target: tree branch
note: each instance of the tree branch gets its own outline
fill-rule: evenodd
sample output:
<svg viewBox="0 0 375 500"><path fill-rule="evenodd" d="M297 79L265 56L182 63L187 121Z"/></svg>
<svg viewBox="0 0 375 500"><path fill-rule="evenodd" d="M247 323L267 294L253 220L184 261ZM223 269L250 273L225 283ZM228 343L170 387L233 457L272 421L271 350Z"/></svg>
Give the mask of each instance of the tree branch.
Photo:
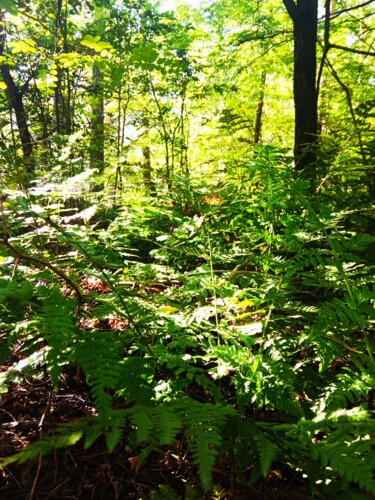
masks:
<svg viewBox="0 0 375 500"><path fill-rule="evenodd" d="M297 7L293 0L283 0L284 5L289 15L294 22L295 19L296 11ZM374 1L375 1L375 0L371 0Z"/></svg>
<svg viewBox="0 0 375 500"><path fill-rule="evenodd" d="M323 52L318 73L316 89L317 91L317 98L319 94L321 80L324 66L330 46L330 40L329 42L330 32L330 18L331 0L326 0L325 9L325 18L324 37L324 41Z"/></svg>
<svg viewBox="0 0 375 500"><path fill-rule="evenodd" d="M331 13L331 19L333 19L337 17L342 14L358 9L359 9L372 3L375 2L375 0L369 0L361 4L339 11Z"/></svg>
<svg viewBox="0 0 375 500"><path fill-rule="evenodd" d="M351 92L349 88L341 79L331 63L327 57L326 61L332 75L337 82L345 93L346 99L355 130L357 137L363 163L366 164L367 162L366 155L362 139L361 131L355 113L351 95Z"/></svg>
<svg viewBox="0 0 375 500"><path fill-rule="evenodd" d="M63 272L56 267L45 260L32 256L26 254L17 249L14 245L10 243L7 235L5 215L3 200L1 200L1 212L2 216L3 236L1 243L5 246L20 260L26 260L47 268L51 270L55 274L65 281L76 293L77 301L76 312L78 312L83 301L82 295L77 285Z"/></svg>
<svg viewBox="0 0 375 500"><path fill-rule="evenodd" d="M367 51L358 49L354 49L352 48L339 45L335 44L331 44L330 43L329 48L339 49L337 50L343 50L349 52L363 55L368 56L375 56L375 52L371 51Z"/></svg>

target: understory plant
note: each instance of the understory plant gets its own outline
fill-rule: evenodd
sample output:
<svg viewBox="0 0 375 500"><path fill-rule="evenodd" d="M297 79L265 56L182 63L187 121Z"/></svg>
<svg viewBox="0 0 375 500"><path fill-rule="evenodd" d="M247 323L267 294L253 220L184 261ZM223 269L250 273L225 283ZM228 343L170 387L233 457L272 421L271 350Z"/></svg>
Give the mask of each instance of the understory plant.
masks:
<svg viewBox="0 0 375 500"><path fill-rule="evenodd" d="M87 448L102 434L113 451L124 436L139 453L139 466L154 449L183 441L196 465L203 490L210 491L212 470L219 455L230 460L233 473L252 483L269 474L274 463L284 463L307 476L312 494L349 495L357 499L375 493L374 468L374 336L373 262L371 254L375 239L365 225L372 207L364 206L361 211L344 208L324 193L312 196L308 182L297 177L284 153L265 146L242 160L240 182L229 178L213 191L212 186L186 180L181 190L157 205L128 201L116 209L101 227L105 202L71 213L57 196L52 204L46 195L9 191L2 203L3 240L0 249L0 291L2 358L16 345L21 345L24 357L1 374L1 392L5 392L11 384L19 384L25 374L48 374L57 391L61 374L68 366L79 367L90 387L97 414L62 426L48 437L1 461L3 466L82 441Z"/></svg>

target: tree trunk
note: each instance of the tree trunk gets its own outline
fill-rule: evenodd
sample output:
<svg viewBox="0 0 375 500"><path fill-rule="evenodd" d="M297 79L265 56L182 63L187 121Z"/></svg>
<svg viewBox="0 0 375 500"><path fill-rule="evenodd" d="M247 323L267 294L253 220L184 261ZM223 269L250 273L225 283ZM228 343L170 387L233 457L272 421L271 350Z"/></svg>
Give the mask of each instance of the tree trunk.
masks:
<svg viewBox="0 0 375 500"><path fill-rule="evenodd" d="M256 117L254 129L254 145L258 144L261 139L262 127L262 123L264 103L265 92L266 76L266 72L262 70L261 78L261 82L260 93L256 113Z"/></svg>
<svg viewBox="0 0 375 500"><path fill-rule="evenodd" d="M104 100L102 94L102 74L99 68L94 63L93 72L93 91L92 114L93 116L91 126L92 124L92 130L90 150L90 160L91 168L97 168L101 173L104 168L104 148L105 144L104 131Z"/></svg>
<svg viewBox="0 0 375 500"><path fill-rule="evenodd" d="M318 122L316 77L316 54L318 7L318 0L298 0L296 5L293 0L282 0L293 22L294 30L294 91L295 113L295 138L294 151L296 167L299 172L303 170L306 177L314 178L317 155Z"/></svg>
<svg viewBox="0 0 375 500"><path fill-rule="evenodd" d="M8 65L3 62L0 67L0 71L7 89L7 96L15 114L18 131L20 137L27 173L34 173L34 167L31 161L32 151L33 151L32 142L32 137L29 130L26 117L26 114L23 102L23 93L17 86L12 76ZM6 33L4 23L4 12L2 12L0 16L0 56L3 56L5 47L6 37Z"/></svg>
<svg viewBox="0 0 375 500"><path fill-rule="evenodd" d="M55 91L54 105L56 122L56 131L58 134L69 135L72 133L71 105L71 84L69 74L69 69L63 69L60 65L58 57L56 60L57 80ZM68 53L69 51L67 36L67 12L63 13L63 0L57 0L57 8L55 24L55 52L57 56L62 53Z"/></svg>
<svg viewBox="0 0 375 500"><path fill-rule="evenodd" d="M142 169L144 183L146 195L147 194L151 196L156 196L156 189L155 184L152 179L151 157L150 148L149 146L144 146L142 149L143 156Z"/></svg>

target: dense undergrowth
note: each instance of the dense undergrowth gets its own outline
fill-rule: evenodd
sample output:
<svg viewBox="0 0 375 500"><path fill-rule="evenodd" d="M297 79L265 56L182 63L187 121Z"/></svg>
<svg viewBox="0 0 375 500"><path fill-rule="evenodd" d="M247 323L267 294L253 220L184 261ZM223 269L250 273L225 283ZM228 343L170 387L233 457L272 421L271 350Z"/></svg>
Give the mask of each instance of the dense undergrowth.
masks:
<svg viewBox="0 0 375 500"><path fill-rule="evenodd" d="M354 193L342 193L336 197L322 193L312 196L307 182L296 177L288 159L272 148L263 148L237 168L238 178L212 186L176 178L173 196L139 201L130 199L113 207L105 200L87 199L83 210L64 209L62 186L25 192L7 191L2 210L3 240L0 250L0 291L2 354L3 361L16 345L22 348L23 358L1 374L1 391L21 382L24 374L49 375L57 391L64 367L77 367L89 383L96 409L95 416L63 425L57 432L2 460L3 467L82 441L88 447L103 434L111 451L125 435L132 448L139 451L139 466L155 448L184 441L197 468L203 490L210 491L212 469L219 456L229 457L234 476L250 470L252 483L267 475L275 462L287 464L307 476L312 495L363 498L375 493L374 466L374 324L375 314L373 289L375 240L370 202L362 192L354 210L345 203Z"/></svg>

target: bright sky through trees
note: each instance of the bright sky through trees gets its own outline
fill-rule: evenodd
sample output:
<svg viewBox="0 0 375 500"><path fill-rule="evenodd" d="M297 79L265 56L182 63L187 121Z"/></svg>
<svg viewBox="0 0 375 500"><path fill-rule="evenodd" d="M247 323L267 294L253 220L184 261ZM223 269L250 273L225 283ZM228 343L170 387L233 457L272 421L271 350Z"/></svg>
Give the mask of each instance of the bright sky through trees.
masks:
<svg viewBox="0 0 375 500"><path fill-rule="evenodd" d="M184 3L194 8L198 7L202 0L162 0L160 9L161 11L174 10L178 4L183 3Z"/></svg>

